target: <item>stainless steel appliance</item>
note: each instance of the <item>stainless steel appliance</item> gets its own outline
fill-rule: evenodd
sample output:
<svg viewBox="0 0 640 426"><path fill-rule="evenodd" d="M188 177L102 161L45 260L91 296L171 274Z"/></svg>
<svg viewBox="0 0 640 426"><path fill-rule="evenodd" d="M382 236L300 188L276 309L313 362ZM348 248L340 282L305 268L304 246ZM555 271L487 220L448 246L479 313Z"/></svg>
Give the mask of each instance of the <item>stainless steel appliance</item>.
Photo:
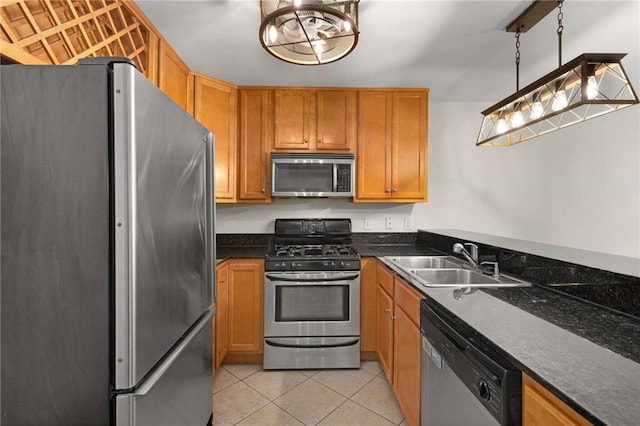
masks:
<svg viewBox="0 0 640 426"><path fill-rule="evenodd" d="M286 154L271 154L272 172L272 197L353 197L355 185L355 155L350 153L334 154L300 153L290 153Z"/></svg>
<svg viewBox="0 0 640 426"><path fill-rule="evenodd" d="M127 59L105 58L83 61L78 66L3 66L1 72L1 248L2 312L1 335L1 420L3 425L205 425L212 414L212 337L214 254L213 154L211 134L137 71Z"/></svg>
<svg viewBox="0 0 640 426"><path fill-rule="evenodd" d="M421 318L420 322L422 337L421 374L421 424L425 426L458 425L521 425L521 372L495 350L477 339L472 331L435 302L428 298L421 301Z"/></svg>
<svg viewBox="0 0 640 426"><path fill-rule="evenodd" d="M274 241L266 258L265 266L264 369L358 368L360 363L360 257L351 246L351 219L276 219Z"/></svg>

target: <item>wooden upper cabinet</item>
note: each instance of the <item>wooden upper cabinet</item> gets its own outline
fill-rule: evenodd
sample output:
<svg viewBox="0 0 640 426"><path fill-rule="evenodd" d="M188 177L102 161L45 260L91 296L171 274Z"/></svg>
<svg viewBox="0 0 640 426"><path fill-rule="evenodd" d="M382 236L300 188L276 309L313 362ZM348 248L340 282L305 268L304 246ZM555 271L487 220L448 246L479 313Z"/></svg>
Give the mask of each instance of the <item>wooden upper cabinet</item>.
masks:
<svg viewBox="0 0 640 426"><path fill-rule="evenodd" d="M522 383L522 422L523 426L581 426L592 425L587 420L541 385L525 374L523 374Z"/></svg>
<svg viewBox="0 0 640 426"><path fill-rule="evenodd" d="M272 112L272 91L268 89L240 89L239 94L240 145L239 178L239 188L238 201L243 202L266 203L271 201L270 192L270 172L269 149L273 131Z"/></svg>
<svg viewBox="0 0 640 426"><path fill-rule="evenodd" d="M428 90L365 90L359 92L358 103L358 142L357 157L356 202L418 202L427 200L427 136Z"/></svg>
<svg viewBox="0 0 640 426"><path fill-rule="evenodd" d="M195 73L194 80L194 117L215 135L215 190L216 202L221 203L236 202L237 137L237 89L234 85Z"/></svg>
<svg viewBox="0 0 640 426"><path fill-rule="evenodd" d="M192 94L190 82L191 78L191 73L190 69L166 41L165 39L160 40L159 56L158 87L180 106L188 112L192 112L191 100Z"/></svg>
<svg viewBox="0 0 640 426"><path fill-rule="evenodd" d="M356 136L356 92L352 90L296 89L274 89L275 100L274 115L275 131L272 150L293 151L351 151L353 142Z"/></svg>

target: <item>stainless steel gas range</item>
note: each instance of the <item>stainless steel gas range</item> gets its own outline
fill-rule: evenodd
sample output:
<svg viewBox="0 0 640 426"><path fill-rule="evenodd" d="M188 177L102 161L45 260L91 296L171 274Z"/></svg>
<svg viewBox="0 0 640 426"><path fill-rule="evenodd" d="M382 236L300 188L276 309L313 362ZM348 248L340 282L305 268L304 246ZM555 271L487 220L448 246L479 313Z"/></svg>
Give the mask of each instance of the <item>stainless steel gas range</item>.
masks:
<svg viewBox="0 0 640 426"><path fill-rule="evenodd" d="M274 238L265 262L264 369L275 369L359 368L360 363L360 256L351 246L351 219L276 219Z"/></svg>

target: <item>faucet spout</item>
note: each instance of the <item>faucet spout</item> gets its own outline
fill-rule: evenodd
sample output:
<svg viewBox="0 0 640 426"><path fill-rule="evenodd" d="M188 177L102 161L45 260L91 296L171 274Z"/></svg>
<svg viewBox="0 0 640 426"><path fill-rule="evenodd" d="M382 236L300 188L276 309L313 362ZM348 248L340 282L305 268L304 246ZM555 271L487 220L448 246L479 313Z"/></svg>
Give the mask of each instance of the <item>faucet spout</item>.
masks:
<svg viewBox="0 0 640 426"><path fill-rule="evenodd" d="M479 267L478 258L478 248L476 244L470 243L455 243L453 246L453 252L458 254L462 254L465 258L473 267L477 268ZM470 252L464 247L469 245L470 249Z"/></svg>

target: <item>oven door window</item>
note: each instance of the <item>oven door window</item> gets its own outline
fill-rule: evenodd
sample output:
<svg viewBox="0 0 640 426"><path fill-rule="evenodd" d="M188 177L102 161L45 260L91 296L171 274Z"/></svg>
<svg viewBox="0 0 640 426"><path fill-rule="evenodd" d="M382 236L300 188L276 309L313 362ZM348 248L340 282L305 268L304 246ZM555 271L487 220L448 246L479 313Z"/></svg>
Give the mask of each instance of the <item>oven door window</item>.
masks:
<svg viewBox="0 0 640 426"><path fill-rule="evenodd" d="M349 321L349 285L278 285L276 289L275 312L275 322L328 321Z"/></svg>
<svg viewBox="0 0 640 426"><path fill-rule="evenodd" d="M333 192L333 164L299 164L277 163L274 170L276 186L275 191L280 192Z"/></svg>

